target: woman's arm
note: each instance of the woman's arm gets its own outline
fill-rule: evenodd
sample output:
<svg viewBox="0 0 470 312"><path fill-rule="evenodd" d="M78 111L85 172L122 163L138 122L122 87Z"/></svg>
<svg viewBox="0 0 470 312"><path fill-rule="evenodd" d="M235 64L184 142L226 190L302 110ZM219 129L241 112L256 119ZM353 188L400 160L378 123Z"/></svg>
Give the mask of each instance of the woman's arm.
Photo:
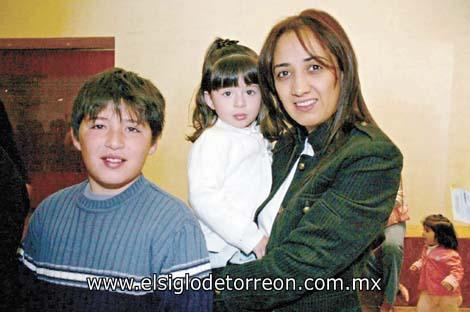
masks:
<svg viewBox="0 0 470 312"><path fill-rule="evenodd" d="M230 266L223 270L220 275L246 279L261 278L295 278L299 287L307 278L332 278L353 264L382 230L392 209L399 183L402 164L402 154L389 142L371 143L373 146L358 146L345 154L330 188L321 195L308 210L297 225L280 245L272 249L262 260L237 266ZM222 291L217 298L219 309L234 307L238 310L247 309L270 309L293 302L306 294L306 289L271 291L260 289L254 290L252 285L245 291ZM276 221L282 223L282 218Z"/></svg>

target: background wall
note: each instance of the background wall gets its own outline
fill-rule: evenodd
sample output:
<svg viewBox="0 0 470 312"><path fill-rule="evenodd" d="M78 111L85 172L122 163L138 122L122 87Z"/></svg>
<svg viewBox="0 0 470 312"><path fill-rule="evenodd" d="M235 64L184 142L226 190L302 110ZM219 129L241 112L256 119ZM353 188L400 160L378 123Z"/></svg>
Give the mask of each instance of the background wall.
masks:
<svg viewBox="0 0 470 312"><path fill-rule="evenodd" d="M470 109L465 106L470 98L470 89L464 85L470 81L470 0L439 1L435 0L397 0L393 1L359 0L355 1L327 0L283 1L275 0L255 1L251 0L229 1L212 0L186 1L181 0L165 1L143 0L138 1L116 0L32 0L28 1L0 0L0 38L114 36L116 40L116 65L135 71L152 80L164 94L168 104L167 122L158 152L148 160L144 170L146 176L180 198L187 199L186 160L190 144L183 139L190 131L190 102L198 82L204 54L211 41L217 36L234 38L258 51L271 27L282 18L298 13L303 9L313 7L327 11L337 18L347 31L357 53L363 90L367 103L375 118L384 130L401 149L405 157L404 182L412 217L408 229L410 235L420 235L420 219L431 213L442 213L451 217L450 186L470 188ZM460 236L470 237L470 225L460 224L458 229Z"/></svg>

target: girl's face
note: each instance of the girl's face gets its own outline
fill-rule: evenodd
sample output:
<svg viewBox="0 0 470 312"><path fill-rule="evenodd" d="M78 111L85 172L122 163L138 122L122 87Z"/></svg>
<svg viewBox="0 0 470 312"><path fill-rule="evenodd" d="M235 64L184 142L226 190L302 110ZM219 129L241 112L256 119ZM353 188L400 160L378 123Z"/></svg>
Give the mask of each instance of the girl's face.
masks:
<svg viewBox="0 0 470 312"><path fill-rule="evenodd" d="M340 85L333 69L326 68L316 60L319 59L334 68L337 68L334 57L322 47L316 38L310 33L306 33L305 38L305 42L314 52L314 57L306 51L294 32L290 31L282 35L279 39L274 50L273 63L274 70L273 71L276 91L286 111L292 119L306 128L308 132L312 132L315 128L327 120L336 112L340 89Z"/></svg>
<svg viewBox="0 0 470 312"><path fill-rule="evenodd" d="M428 246L432 246L437 244L436 237L435 239L435 234L433 230L427 226L423 226L423 230L422 235L425 240L425 244Z"/></svg>
<svg viewBox="0 0 470 312"><path fill-rule="evenodd" d="M237 128L244 128L250 125L257 118L261 105L261 94L258 84L253 84L247 85L241 75L238 80L238 86L223 88L209 92L204 92L204 97L207 104L210 108L216 111L216 113L221 120Z"/></svg>

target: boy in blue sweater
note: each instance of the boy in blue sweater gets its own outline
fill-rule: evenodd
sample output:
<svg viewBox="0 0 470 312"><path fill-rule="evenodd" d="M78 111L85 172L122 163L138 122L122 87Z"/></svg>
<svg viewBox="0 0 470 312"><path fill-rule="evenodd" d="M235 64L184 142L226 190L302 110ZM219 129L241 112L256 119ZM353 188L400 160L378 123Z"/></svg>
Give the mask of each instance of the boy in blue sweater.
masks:
<svg viewBox="0 0 470 312"><path fill-rule="evenodd" d="M75 100L72 113L72 136L75 147L80 150L88 173L88 180L60 191L50 196L41 203L32 216L27 235L19 249L25 305L26 310L55 311L207 311L212 309L212 291L190 290L188 281L208 275L210 268L208 255L202 233L196 220L188 208L180 201L147 180L141 173L146 157L154 153L164 124L164 99L156 87L148 80L141 78L137 74L117 68L93 77L82 86Z"/></svg>

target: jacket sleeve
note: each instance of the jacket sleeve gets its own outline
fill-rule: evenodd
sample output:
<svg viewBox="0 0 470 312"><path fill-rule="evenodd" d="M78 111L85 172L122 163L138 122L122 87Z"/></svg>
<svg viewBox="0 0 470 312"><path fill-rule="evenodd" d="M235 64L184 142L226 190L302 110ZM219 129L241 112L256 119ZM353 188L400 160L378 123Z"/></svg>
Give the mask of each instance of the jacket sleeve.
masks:
<svg viewBox="0 0 470 312"><path fill-rule="evenodd" d="M398 149L387 141L370 146L360 146L347 155L330 186L304 215L296 227L280 245L274 248L261 260L237 266L230 266L221 272L222 276L230 275L231 279L240 278L246 279L261 278L280 279L295 278L297 288L292 290L272 291L250 287L244 291L221 291L217 298L217 309L222 310L235 307L239 310L256 310L271 309L288 304L304 296L307 291L305 287L299 288L307 278L332 278L353 264L365 251L370 244L382 230L393 207L399 183L402 164L402 156ZM343 281L346 286L352 281Z"/></svg>
<svg viewBox="0 0 470 312"><path fill-rule="evenodd" d="M459 286L463 278L464 270L462 264L461 258L457 252L453 252L446 263L450 270L450 274L442 281L445 281L452 285L454 291L455 290L456 290Z"/></svg>
<svg viewBox="0 0 470 312"><path fill-rule="evenodd" d="M240 249L246 254L250 253L263 236L262 231L258 229L256 223L252 220L251 215L240 213L227 198L225 191L224 185L230 162L231 145L231 141L221 135L210 133L200 137L194 144L191 150L188 163L189 189L189 201L191 206L195 211L198 217L213 231L230 244Z"/></svg>

